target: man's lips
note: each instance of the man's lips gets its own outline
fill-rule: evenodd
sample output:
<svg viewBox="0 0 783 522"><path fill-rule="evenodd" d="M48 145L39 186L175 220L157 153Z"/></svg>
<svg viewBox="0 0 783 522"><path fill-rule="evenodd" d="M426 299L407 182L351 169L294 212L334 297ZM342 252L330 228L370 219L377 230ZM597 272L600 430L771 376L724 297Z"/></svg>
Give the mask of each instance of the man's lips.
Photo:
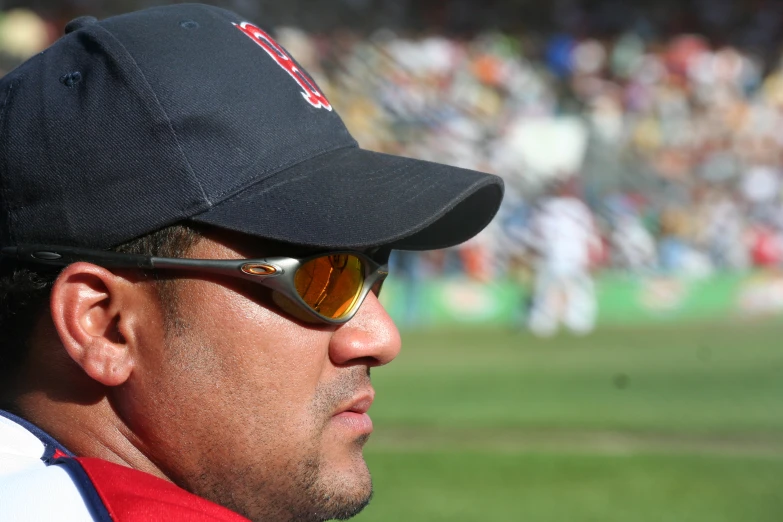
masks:
<svg viewBox="0 0 783 522"><path fill-rule="evenodd" d="M366 434L372 433L373 428L372 421L367 412L371 406L374 398L374 392L365 393L353 398L351 402L340 407L331 419L338 424L355 432Z"/></svg>
<svg viewBox="0 0 783 522"><path fill-rule="evenodd" d="M370 408L374 399L374 392L370 391L354 397L350 402L338 408L336 415L346 412L350 412L362 414L366 413Z"/></svg>

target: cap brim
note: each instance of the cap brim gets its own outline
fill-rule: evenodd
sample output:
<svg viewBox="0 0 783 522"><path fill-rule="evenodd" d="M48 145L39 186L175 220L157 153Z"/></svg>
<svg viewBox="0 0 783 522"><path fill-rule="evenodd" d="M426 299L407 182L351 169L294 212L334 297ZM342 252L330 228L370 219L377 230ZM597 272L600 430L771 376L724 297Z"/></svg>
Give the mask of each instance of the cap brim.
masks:
<svg viewBox="0 0 783 522"><path fill-rule="evenodd" d="M347 147L305 161L263 180L191 219L198 222L287 243L320 248L341 249L361 249L383 246L406 250L425 250L449 247L468 240L484 228L496 214L503 196L503 182L499 177L470 170Z"/></svg>

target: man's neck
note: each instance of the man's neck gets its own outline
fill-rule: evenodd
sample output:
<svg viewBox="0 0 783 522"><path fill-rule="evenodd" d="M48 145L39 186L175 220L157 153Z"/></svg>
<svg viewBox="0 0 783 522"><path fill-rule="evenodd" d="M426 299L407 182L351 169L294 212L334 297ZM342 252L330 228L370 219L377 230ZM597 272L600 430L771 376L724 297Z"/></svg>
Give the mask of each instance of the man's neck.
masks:
<svg viewBox="0 0 783 522"><path fill-rule="evenodd" d="M97 458L145 472L166 480L171 480L157 467L132 443L133 435L124 423L118 418L107 397L93 404L78 404L71 402L56 402L43 393L27 393L18 397L8 411L25 419L49 434L77 456Z"/></svg>

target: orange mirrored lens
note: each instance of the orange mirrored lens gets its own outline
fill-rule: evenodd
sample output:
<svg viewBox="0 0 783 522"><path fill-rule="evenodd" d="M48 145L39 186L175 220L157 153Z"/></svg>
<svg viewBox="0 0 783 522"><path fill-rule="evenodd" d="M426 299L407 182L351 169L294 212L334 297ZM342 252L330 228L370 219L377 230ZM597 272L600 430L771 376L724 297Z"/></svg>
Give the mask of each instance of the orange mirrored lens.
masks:
<svg viewBox="0 0 783 522"><path fill-rule="evenodd" d="M328 318L337 319L345 315L352 310L360 294L364 281L364 271L362 262L358 257L348 254L336 254L316 258L305 263L300 267L294 277L294 281L297 292L307 305L320 314Z"/></svg>

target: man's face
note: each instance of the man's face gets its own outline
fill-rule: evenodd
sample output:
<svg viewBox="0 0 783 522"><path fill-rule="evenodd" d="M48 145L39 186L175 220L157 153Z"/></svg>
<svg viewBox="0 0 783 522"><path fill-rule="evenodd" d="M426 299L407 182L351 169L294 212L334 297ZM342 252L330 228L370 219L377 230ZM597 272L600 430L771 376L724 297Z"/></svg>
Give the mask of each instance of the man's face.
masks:
<svg viewBox="0 0 783 522"><path fill-rule="evenodd" d="M370 383L370 367L388 363L400 352L399 332L372 293L351 321L338 327L305 323L292 317L273 304L269 291L257 284L229 278L195 278L176 281L177 306L172 319L163 327L160 308L150 308L150 327L144 331L133 374L117 400L118 408L138 438L137 444L159 468L182 487L255 520L324 520L350 517L366 506L372 491L370 475L361 451L372 429L364 413L375 395ZM242 258L294 254L236 240L231 244L206 238L190 253L193 258Z"/></svg>

